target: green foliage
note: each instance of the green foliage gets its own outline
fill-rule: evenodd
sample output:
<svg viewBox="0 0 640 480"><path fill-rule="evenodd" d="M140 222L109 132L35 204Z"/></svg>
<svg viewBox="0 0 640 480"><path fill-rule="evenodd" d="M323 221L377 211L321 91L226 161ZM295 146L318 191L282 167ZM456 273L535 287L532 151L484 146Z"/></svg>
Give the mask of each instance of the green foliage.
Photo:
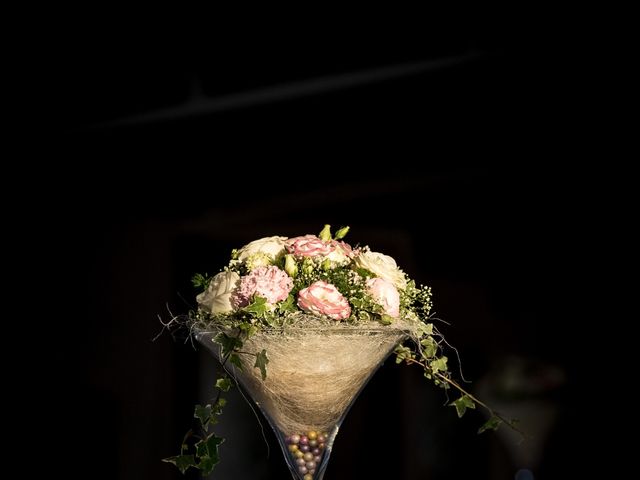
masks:
<svg viewBox="0 0 640 480"><path fill-rule="evenodd" d="M395 348L396 358L396 363L398 364L404 361L408 362L415 358L413 351L408 347L401 345Z"/></svg>
<svg viewBox="0 0 640 480"><path fill-rule="evenodd" d="M196 452L196 457L200 460L196 468L200 469L203 475L209 475L220 461L218 449L225 439L217 436L213 434L208 435L203 439L195 444Z"/></svg>
<svg viewBox="0 0 640 480"><path fill-rule="evenodd" d="M218 343L222 348L222 356L226 357L232 353L235 350L242 348L243 342L237 337L231 337L225 333L221 332L214 338L214 342Z"/></svg>
<svg viewBox="0 0 640 480"><path fill-rule="evenodd" d="M389 315L383 314L380 316L380 323L384 325L389 325L393 323L395 319Z"/></svg>
<svg viewBox="0 0 640 480"><path fill-rule="evenodd" d="M216 402L213 407L212 412L214 414L217 416L221 415L224 407L225 407L227 402L225 398L220 397Z"/></svg>
<svg viewBox="0 0 640 480"><path fill-rule="evenodd" d="M226 392L230 389L232 385L232 381L227 377L224 377L217 380L215 386L219 389L224 392Z"/></svg>
<svg viewBox="0 0 640 480"><path fill-rule="evenodd" d="M499 427L503 422L503 420L497 416L496 415L492 415L478 430L478 434L480 434L486 431L491 430L497 430Z"/></svg>
<svg viewBox="0 0 640 480"><path fill-rule="evenodd" d="M467 409L475 409L476 407L475 403L469 396L465 394L456 400L451 403L450 406L455 406L458 417L461 418L465 413Z"/></svg>
<svg viewBox="0 0 640 480"><path fill-rule="evenodd" d="M262 351L256 354L256 359L254 367L260 369L261 374L263 382L266 378L267 374L266 370L266 366L269 362L265 348Z"/></svg>
<svg viewBox="0 0 640 480"><path fill-rule="evenodd" d="M435 359L435 360L431 361L430 366L433 373L440 372L440 371L445 372L447 371L447 363L448 359L446 356L442 356Z"/></svg>
<svg viewBox="0 0 640 480"><path fill-rule="evenodd" d="M259 296L255 296L253 302L244 308L244 311L253 314L257 317L264 317L269 308L267 303L267 299Z"/></svg>
<svg viewBox="0 0 640 480"><path fill-rule="evenodd" d="M177 456L169 457L162 460L163 462L170 463L176 466L180 471L183 475L187 470L188 468L197 466L194 455L179 455Z"/></svg>
<svg viewBox="0 0 640 480"><path fill-rule="evenodd" d="M400 304L402 309L404 310L413 312L423 319L429 318L430 313L432 306L432 295L431 288L427 286L416 287L415 280L410 280L404 290L399 292L400 294Z"/></svg>
<svg viewBox="0 0 640 480"><path fill-rule="evenodd" d="M233 385L232 381L227 375L216 380L215 386L218 390L216 398L212 403L204 406L196 405L193 416L199 421L201 433L200 440L191 446L186 442L192 435L191 431L186 435L182 445L180 455L166 458L162 461L175 465L183 474L190 468L200 470L203 476L209 475L220 461L218 447L224 442L224 438L216 436L215 433L209 433L209 427L218 423L217 417L221 416L227 401L221 394L228 391ZM228 361L242 369L238 353L243 344L239 337L247 330L239 329L238 335L234 337L224 333L220 333L214 338L215 342L221 345L223 358L222 367ZM264 349L262 353L263 358L262 365L268 363ZM188 449L193 449L195 453L185 453Z"/></svg>
<svg viewBox="0 0 640 480"><path fill-rule="evenodd" d="M192 284L195 288L203 290L207 289L210 282L211 278L208 274L204 274L196 273L191 279Z"/></svg>
<svg viewBox="0 0 640 480"><path fill-rule="evenodd" d="M209 404L204 407L198 404L195 408L194 417L200 420L202 427L206 430L211 420L212 406Z"/></svg>
<svg viewBox="0 0 640 480"><path fill-rule="evenodd" d="M243 367L240 359L238 355L234 353L229 356L229 362L241 370L243 369Z"/></svg>
<svg viewBox="0 0 640 480"><path fill-rule="evenodd" d="M278 313L281 315L292 312L296 312L297 308L295 304L295 297L290 294L285 300L278 303L277 305Z"/></svg>
<svg viewBox="0 0 640 480"><path fill-rule="evenodd" d="M433 358L437 353L439 348L437 343L431 335L426 335L420 342L422 349L422 355L427 359Z"/></svg>

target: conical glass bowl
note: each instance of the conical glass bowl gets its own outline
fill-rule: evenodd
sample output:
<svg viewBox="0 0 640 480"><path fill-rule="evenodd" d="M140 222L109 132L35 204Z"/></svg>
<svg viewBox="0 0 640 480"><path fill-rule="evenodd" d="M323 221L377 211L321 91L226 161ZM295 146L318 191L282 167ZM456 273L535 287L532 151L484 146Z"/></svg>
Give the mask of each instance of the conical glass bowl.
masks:
<svg viewBox="0 0 640 480"><path fill-rule="evenodd" d="M311 317L287 327L264 329L244 341L239 356L242 368L226 365L227 369L250 396L266 417L277 436L285 458L295 480L321 480L326 469L338 430L351 406L371 377L398 344L408 337L408 330L399 326L383 326L377 323L351 325L338 323L314 327L313 322L320 323L316 317ZM233 336L233 331L222 329L195 330L196 339L210 351L220 361L222 348L213 340L221 331ZM255 354L266 350L268 359L266 379L262 378L261 371L255 367Z"/></svg>

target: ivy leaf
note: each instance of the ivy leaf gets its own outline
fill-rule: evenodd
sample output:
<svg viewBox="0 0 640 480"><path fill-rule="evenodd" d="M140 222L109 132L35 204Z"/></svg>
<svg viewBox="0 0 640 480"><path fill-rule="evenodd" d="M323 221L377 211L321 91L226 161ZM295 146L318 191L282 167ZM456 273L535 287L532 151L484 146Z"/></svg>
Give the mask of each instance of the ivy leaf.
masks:
<svg viewBox="0 0 640 480"><path fill-rule="evenodd" d="M266 370L266 366L269 362L269 359L267 358L266 351L264 348L261 352L256 354L256 361L254 367L260 369L263 381L265 380L267 375Z"/></svg>
<svg viewBox="0 0 640 480"><path fill-rule="evenodd" d="M196 444L196 453L200 460L197 466L202 472L202 475L207 475L211 473L220 460L218 451L219 445L223 443L225 439L217 436L214 434L210 434L210 435Z"/></svg>
<svg viewBox="0 0 640 480"><path fill-rule="evenodd" d="M200 462L196 467L201 470L203 476L210 474L214 469L217 463L219 463L219 458L217 462L212 458L208 456L204 456L200 458Z"/></svg>
<svg viewBox="0 0 640 480"><path fill-rule="evenodd" d="M400 364L402 361L409 360L413 358L413 354L410 348L407 347L402 345L400 345L395 349L396 357L396 364Z"/></svg>
<svg viewBox="0 0 640 480"><path fill-rule="evenodd" d="M295 300L293 295L288 295L288 296L285 300L278 303L278 311L280 314L284 314L288 312L291 312L296 311L296 307L294 303Z"/></svg>
<svg viewBox="0 0 640 480"><path fill-rule="evenodd" d="M423 347L423 351L422 353L425 358L430 358L434 357L438 350L438 346L436 341L430 336L429 336L419 341Z"/></svg>
<svg viewBox="0 0 640 480"><path fill-rule="evenodd" d="M225 439L221 437L217 437L215 433L211 433L201 440L195 444L196 450L196 455L199 457L203 457L207 456L216 458L218 454L218 449L219 445L223 443Z"/></svg>
<svg viewBox="0 0 640 480"><path fill-rule="evenodd" d="M222 348L222 355L223 357L231 353L233 350L241 348L243 344L239 338L229 336L225 333L220 333L214 337L214 342L218 343Z"/></svg>
<svg viewBox="0 0 640 480"><path fill-rule="evenodd" d="M436 359L432 361L430 365L433 372L435 373L439 371L446 371L447 369L447 363L448 359L445 355L441 357Z"/></svg>
<svg viewBox="0 0 640 480"><path fill-rule="evenodd" d="M255 296L253 301L251 304L244 308L244 311L255 314L257 316L262 316L266 313L268 308L267 305L267 299L259 296Z"/></svg>
<svg viewBox="0 0 640 480"><path fill-rule="evenodd" d="M383 314L380 319L380 323L383 325L389 325L394 322L394 318L388 315L384 314Z"/></svg>
<svg viewBox="0 0 640 480"><path fill-rule="evenodd" d="M432 323L423 323L421 321L418 325L418 329L421 334L424 335L432 335L434 326Z"/></svg>
<svg viewBox="0 0 640 480"><path fill-rule="evenodd" d="M494 415L478 429L478 434L480 434L488 430L497 430L499 427L503 422L501 419Z"/></svg>
<svg viewBox="0 0 640 480"><path fill-rule="evenodd" d="M210 419L212 410L212 406L209 404L205 406L196 405L194 414L194 418L199 419L204 429L207 429Z"/></svg>
<svg viewBox="0 0 640 480"><path fill-rule="evenodd" d="M223 409L227 402L225 398L219 398L217 402L215 404L213 408L213 413L216 415L221 415Z"/></svg>
<svg viewBox="0 0 640 480"><path fill-rule="evenodd" d="M245 333L247 338L251 337L253 335L257 332L258 328L253 324L249 322L243 322L238 325L241 331Z"/></svg>
<svg viewBox="0 0 640 480"><path fill-rule="evenodd" d="M243 367L240 358L237 354L233 353L235 354L231 354L229 358L229 362L233 365L237 367L241 370L243 369Z"/></svg>
<svg viewBox="0 0 640 480"><path fill-rule="evenodd" d="M217 380L215 386L219 389L224 392L226 392L231 388L232 384L231 380L227 377L224 377ZM211 408L210 404L208 408Z"/></svg>
<svg viewBox="0 0 640 480"><path fill-rule="evenodd" d="M459 398L451 403L450 406L455 406L459 419L464 415L467 409L475 409L476 407L475 403L468 395L464 395Z"/></svg>
<svg viewBox="0 0 640 480"><path fill-rule="evenodd" d="M196 463L193 455L179 455L177 456L169 457L162 460L163 462L168 463L174 464L180 471L183 475L189 467L196 467Z"/></svg>

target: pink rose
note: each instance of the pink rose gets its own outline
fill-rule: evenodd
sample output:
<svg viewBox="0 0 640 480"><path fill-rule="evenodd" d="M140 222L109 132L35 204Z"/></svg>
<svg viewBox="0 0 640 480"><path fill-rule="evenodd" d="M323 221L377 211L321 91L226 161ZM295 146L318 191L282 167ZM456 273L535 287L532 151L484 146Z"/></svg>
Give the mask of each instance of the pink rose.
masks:
<svg viewBox="0 0 640 480"><path fill-rule="evenodd" d="M278 302L286 299L293 286L293 280L282 270L274 266L263 266L254 269L247 275L240 278L240 284L232 296L232 302L237 307L243 307L249 304L253 297L257 295L266 299L267 303L272 305Z"/></svg>
<svg viewBox="0 0 640 480"><path fill-rule="evenodd" d="M325 241L314 235L307 235L299 237L293 238L286 241L286 247L288 252L299 257L308 257L325 259L329 259L333 266L342 265L348 263L350 259L354 257L355 253L349 244L342 241L333 240Z"/></svg>
<svg viewBox="0 0 640 480"><path fill-rule="evenodd" d="M299 292L297 304L304 311L317 315L325 315L335 320L342 320L348 318L351 313L351 309L347 300L334 286L323 281L317 281Z"/></svg>
<svg viewBox="0 0 640 480"><path fill-rule="evenodd" d="M400 301L399 293L394 284L387 280L380 278L371 278L366 281L366 286L374 301L382 307L385 314L398 319L400 313L399 311Z"/></svg>
<svg viewBox="0 0 640 480"><path fill-rule="evenodd" d="M325 256L331 253L335 248L330 242L326 242L314 235L307 235L289 239L285 243L287 251L297 256L308 257L312 257Z"/></svg>

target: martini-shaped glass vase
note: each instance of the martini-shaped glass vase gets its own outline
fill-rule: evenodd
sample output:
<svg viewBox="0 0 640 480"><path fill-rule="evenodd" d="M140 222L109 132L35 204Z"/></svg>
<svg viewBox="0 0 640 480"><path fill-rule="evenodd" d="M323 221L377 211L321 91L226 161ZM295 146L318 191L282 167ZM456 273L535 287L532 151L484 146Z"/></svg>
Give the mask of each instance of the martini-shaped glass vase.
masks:
<svg viewBox="0 0 640 480"><path fill-rule="evenodd" d="M406 330L397 327L376 325L368 327L337 324L321 328L309 326L309 322L302 322L305 326L294 326L278 329L263 330L244 341L240 358L244 368L229 367L229 371L249 394L268 420L278 439L293 478L297 480L321 480L326 469L338 430L349 409L368 381L398 343L407 337ZM220 346L213 340L220 331L209 330L196 332L196 338L220 360ZM268 357L267 376L263 381L260 370L254 367L255 354L265 349Z"/></svg>

